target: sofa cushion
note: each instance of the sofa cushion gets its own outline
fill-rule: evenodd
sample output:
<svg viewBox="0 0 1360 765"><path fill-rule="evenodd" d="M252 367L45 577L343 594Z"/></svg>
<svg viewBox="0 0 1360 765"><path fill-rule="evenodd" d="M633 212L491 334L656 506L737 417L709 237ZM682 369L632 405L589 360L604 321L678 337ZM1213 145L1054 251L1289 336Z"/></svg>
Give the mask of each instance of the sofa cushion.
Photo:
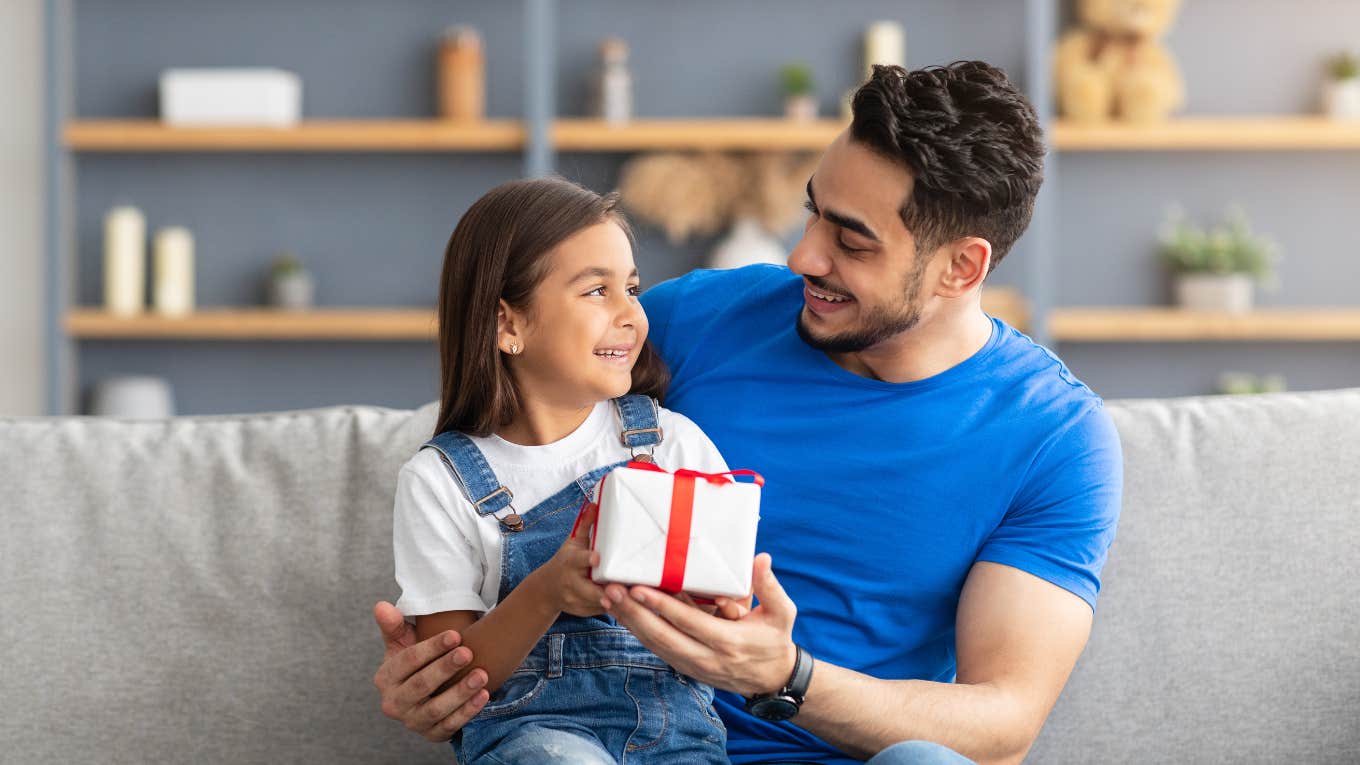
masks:
<svg viewBox="0 0 1360 765"><path fill-rule="evenodd" d="M1223 762L1360 762L1360 470L1360 390L1315 393L1114 402L1109 407L1120 433L1126 464L1125 501L1119 529L1106 566L1092 637L1029 760L1068 763Z"/></svg>
<svg viewBox="0 0 1360 765"><path fill-rule="evenodd" d="M376 599L395 600L391 540L392 503L398 466L429 436L435 412L346 407L300 412L142 422L81 418L0 420L0 486L5 486L0 541L0 665L4 680L0 700L0 760L16 762L449 762L450 749L425 742L381 715L371 678L383 654L370 613Z"/></svg>

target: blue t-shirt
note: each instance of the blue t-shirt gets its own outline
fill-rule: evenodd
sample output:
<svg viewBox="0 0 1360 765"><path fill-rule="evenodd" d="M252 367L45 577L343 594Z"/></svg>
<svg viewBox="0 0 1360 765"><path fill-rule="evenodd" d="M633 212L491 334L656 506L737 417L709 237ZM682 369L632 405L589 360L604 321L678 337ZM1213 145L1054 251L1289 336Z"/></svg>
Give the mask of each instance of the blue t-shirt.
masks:
<svg viewBox="0 0 1360 765"><path fill-rule="evenodd" d="M955 615L963 582L975 562L988 560L1024 570L1095 603L1106 553L1115 533L1122 486L1122 462L1117 433L1100 399L1047 350L995 318L990 341L970 359L928 379L905 383L877 381L853 374L801 340L795 328L803 303L801 278L782 267L755 266L729 271L698 271L654 287L641 297L651 323L651 339L674 374L665 405L694 420L718 446L730 467L755 469L766 478L756 549L771 553L776 576L799 609L792 637L818 659L883 679L955 680ZM835 748L792 723L767 723L745 713L741 697L719 691L715 705L729 728L729 752L734 763L773 761L853 762Z"/></svg>

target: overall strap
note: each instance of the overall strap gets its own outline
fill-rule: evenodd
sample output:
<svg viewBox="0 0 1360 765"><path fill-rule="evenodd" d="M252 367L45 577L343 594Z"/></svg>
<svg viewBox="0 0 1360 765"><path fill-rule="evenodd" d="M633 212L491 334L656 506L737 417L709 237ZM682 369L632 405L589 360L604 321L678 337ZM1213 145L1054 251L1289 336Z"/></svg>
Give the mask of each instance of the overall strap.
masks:
<svg viewBox="0 0 1360 765"><path fill-rule="evenodd" d="M480 450L467 435L452 431L446 431L437 435L422 446L436 449L458 485L479 515L494 514L509 506L513 498L511 491L502 485Z"/></svg>
<svg viewBox="0 0 1360 765"><path fill-rule="evenodd" d="M639 456L639 451L649 457L654 447L662 442L664 435L659 424L659 405L653 398L639 394L632 394L612 399L617 409L623 428L620 434L621 443L632 451L635 457Z"/></svg>

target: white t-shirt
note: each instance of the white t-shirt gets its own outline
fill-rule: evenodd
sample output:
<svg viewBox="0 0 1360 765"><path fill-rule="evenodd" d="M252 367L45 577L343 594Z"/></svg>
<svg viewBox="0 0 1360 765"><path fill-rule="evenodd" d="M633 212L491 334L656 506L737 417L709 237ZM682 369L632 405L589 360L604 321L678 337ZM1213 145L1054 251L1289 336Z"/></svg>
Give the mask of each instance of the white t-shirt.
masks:
<svg viewBox="0 0 1360 765"><path fill-rule="evenodd" d="M402 591L396 607L407 617L456 610L487 612L497 603L501 577L501 531L495 517L478 515L469 500L465 497L435 449L421 449L400 469L395 498L393 536L396 579ZM628 459L632 452L620 442L621 422L612 401L601 401L577 430L557 442L540 446L518 446L496 436L472 438L503 485L513 491L515 511L524 514L584 474L599 467ZM659 420L664 438L652 453L657 464L669 471L685 468L711 473L727 472L725 461L708 437L686 416L661 408Z"/></svg>

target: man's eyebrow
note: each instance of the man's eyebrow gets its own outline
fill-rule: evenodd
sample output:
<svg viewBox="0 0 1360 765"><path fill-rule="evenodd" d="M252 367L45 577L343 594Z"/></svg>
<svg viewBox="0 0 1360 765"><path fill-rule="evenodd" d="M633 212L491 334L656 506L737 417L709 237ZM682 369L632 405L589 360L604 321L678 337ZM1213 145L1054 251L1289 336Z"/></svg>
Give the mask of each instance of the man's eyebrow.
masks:
<svg viewBox="0 0 1360 765"><path fill-rule="evenodd" d="M584 269L569 280L569 285L588 278L611 278L614 274L614 270L596 266ZM629 279L638 277L638 272L635 267L629 274Z"/></svg>
<svg viewBox="0 0 1360 765"><path fill-rule="evenodd" d="M867 238L876 243L882 244L881 240L867 224L855 218L833 211L818 208L818 214L838 226L856 233ZM810 178L807 183L806 188L808 199L817 208Z"/></svg>

